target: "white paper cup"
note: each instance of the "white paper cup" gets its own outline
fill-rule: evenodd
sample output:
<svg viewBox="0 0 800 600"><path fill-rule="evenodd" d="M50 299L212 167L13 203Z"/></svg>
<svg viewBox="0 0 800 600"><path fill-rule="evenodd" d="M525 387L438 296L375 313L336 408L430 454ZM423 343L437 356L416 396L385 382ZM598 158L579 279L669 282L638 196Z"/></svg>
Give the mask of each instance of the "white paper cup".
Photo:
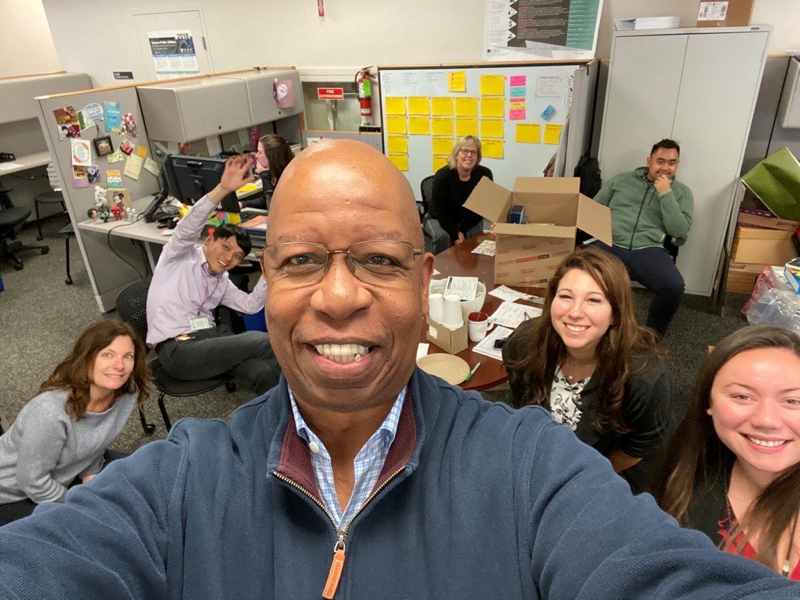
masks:
<svg viewBox="0 0 800 600"><path fill-rule="evenodd" d="M429 295L429 314L431 319L435 322L442 323L444 314L444 295L436 293Z"/></svg>
<svg viewBox="0 0 800 600"><path fill-rule="evenodd" d="M461 308L461 301L459 297L455 295L446 295L444 299L443 324L451 328L457 328L463 326L463 316Z"/></svg>
<svg viewBox="0 0 800 600"><path fill-rule="evenodd" d="M468 333L470 341L475 342L479 342L483 340L494 325L487 314L482 312L473 312L469 314L468 321Z"/></svg>

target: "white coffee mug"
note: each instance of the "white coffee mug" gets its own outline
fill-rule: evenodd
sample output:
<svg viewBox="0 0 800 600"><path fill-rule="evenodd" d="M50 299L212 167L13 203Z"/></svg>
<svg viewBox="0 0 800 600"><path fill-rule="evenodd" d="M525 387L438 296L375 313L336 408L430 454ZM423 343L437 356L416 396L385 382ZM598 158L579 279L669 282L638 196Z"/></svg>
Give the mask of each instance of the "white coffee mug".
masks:
<svg viewBox="0 0 800 600"><path fill-rule="evenodd" d="M490 320L488 314L481 312L471 312L468 317L468 331L469 339L474 342L479 342L483 340L494 325Z"/></svg>

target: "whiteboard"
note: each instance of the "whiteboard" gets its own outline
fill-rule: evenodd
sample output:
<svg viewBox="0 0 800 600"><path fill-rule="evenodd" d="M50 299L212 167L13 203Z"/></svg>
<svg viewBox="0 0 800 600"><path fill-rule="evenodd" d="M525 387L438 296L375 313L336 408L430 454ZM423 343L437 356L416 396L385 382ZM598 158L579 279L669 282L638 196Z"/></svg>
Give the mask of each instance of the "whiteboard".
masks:
<svg viewBox="0 0 800 600"><path fill-rule="evenodd" d="M437 152L436 169L434 163L434 138L443 137L433 135L432 124L429 134L413 134L408 131L413 117L425 117L421 114L413 115L410 98L429 98L433 114L433 98L477 98L478 109L477 114L478 136L484 144L484 156L481 163L492 171L495 181L511 189L517 176L540 176L549 161L558 152L558 132L554 143L545 143L545 125L563 126L573 102L573 85L577 70L584 66L583 62L496 66L378 67L382 130L385 152L404 173L411 185L416 197L420 200L420 183L426 177L435 173L445 157ZM502 98L503 109L501 117L490 117L502 119L502 137L481 136L482 120L491 118L482 116L483 100ZM406 134L392 133L389 118L400 115L390 113L397 110L397 98L405 98ZM517 124L539 125L539 143L517 143ZM482 95L482 83L490 83L483 76L501 76L503 80L501 95ZM487 157L486 141L500 140L502 144L502 158ZM393 152L389 136L404 136L407 141L407 152ZM524 118L511 119L512 101L524 100ZM450 81L451 73L457 76L464 74L464 92L454 91ZM454 125L449 149L460 136L456 131L456 117L454 108ZM588 111L588 101L582 100L579 107L577 100L573 110ZM542 118L542 113L550 105L554 110L548 119ZM443 117L430 114L428 120ZM407 159L407 170L402 168ZM387 101L391 108L387 112Z"/></svg>

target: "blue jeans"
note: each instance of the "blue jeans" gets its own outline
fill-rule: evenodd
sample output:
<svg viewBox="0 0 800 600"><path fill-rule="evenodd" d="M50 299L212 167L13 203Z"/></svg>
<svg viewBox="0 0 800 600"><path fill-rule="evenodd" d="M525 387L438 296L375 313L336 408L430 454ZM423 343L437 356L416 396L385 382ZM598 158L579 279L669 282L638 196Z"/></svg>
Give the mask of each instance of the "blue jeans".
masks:
<svg viewBox="0 0 800 600"><path fill-rule="evenodd" d="M655 293L648 310L647 325L663 336L679 307L685 288L685 284L683 278L666 249L659 247L654 247L637 250L628 250L615 245L610 247L602 242L597 241L594 245L616 256L625 264L630 274L631 278Z"/></svg>

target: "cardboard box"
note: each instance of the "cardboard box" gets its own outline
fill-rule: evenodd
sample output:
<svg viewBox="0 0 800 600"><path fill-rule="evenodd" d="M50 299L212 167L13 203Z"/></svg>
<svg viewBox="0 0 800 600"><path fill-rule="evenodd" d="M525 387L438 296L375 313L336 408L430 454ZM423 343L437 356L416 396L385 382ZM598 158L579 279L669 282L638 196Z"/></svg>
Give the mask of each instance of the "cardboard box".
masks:
<svg viewBox="0 0 800 600"><path fill-rule="evenodd" d="M772 213L760 214L752 212L740 212L737 219L737 224L748 225L754 227L781 230L793 232L800 224L800 222L796 221L781 219L773 215L769 216L766 215Z"/></svg>
<svg viewBox="0 0 800 600"><path fill-rule="evenodd" d="M729 270L726 283L726 292L732 292L746 294L751 294L755 285L756 281L758 277L758 273L745 272L734 270Z"/></svg>
<svg viewBox="0 0 800 600"><path fill-rule="evenodd" d="M664 17L644 17L624 19L615 19L615 28L618 30L635 30L658 29L668 29L679 28L680 24L680 18L676 16L666 16Z"/></svg>
<svg viewBox="0 0 800 600"><path fill-rule="evenodd" d="M697 26L700 27L726 27L745 26L750 25L751 18L755 0L729 0L725 1L716 1L712 2L700 1Z"/></svg>
<svg viewBox="0 0 800 600"><path fill-rule="evenodd" d="M792 231L755 228L737 225L732 251L732 262L766 265L773 265L784 264L797 255L791 240Z"/></svg>
<svg viewBox="0 0 800 600"><path fill-rule="evenodd" d="M465 319L463 326L456 330L452 330L440 323L434 322L429 315L426 319L429 326L426 336L427 340L450 354L456 354L464 350L468 347L468 326Z"/></svg>
<svg viewBox="0 0 800 600"><path fill-rule="evenodd" d="M611 214L608 208L579 193L580 178L521 177L516 180L512 191L484 177L475 188L464 206L495 223L496 244L494 284L536 286L546 282L557 268L563 258L574 249L580 232L612 245ZM508 224L509 211L513 205L522 205L529 220L528 224Z"/></svg>

